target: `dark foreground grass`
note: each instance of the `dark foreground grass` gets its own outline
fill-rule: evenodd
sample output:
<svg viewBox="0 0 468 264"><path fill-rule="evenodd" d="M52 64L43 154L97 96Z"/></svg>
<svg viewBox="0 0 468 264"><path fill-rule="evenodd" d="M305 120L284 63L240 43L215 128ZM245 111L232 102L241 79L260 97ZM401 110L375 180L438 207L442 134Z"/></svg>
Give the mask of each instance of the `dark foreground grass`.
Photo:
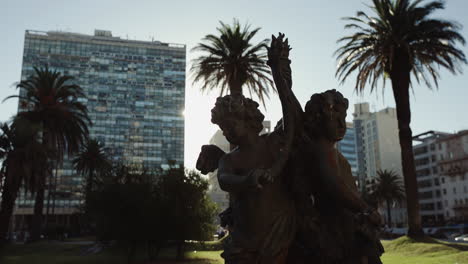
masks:
<svg viewBox="0 0 468 264"><path fill-rule="evenodd" d="M4 248L0 253L0 264L80 264L84 263L89 264L127 264L125 247L115 247L105 250L99 254L84 256L79 255L89 246L47 242L42 242L38 243L25 245L10 245ZM447 243L428 238L416 241L406 237L402 237L391 241L383 241L386 252L382 258L383 264L468 264L468 244ZM192 244L187 247L189 250L185 252L185 260L178 262L174 262L175 254L175 249L167 249L162 251L159 259L151 264L167 264L176 263L199 264L220 264L224 263L220 256L219 243L214 242L210 242L206 244ZM146 252L141 248L137 253L134 264L149 264L147 260Z"/></svg>
<svg viewBox="0 0 468 264"><path fill-rule="evenodd" d="M90 245L73 245L54 242L40 242L38 243L24 245L20 244L16 245L9 245L3 248L0 253L0 263L3 264L85 264L127 264L126 247L115 247L104 250L97 254L82 256L81 255ZM175 262L175 249L167 249L162 251L158 260L151 263L152 264L186 263L195 264L214 264L223 263L220 255L221 251L202 251L192 250L185 252L185 260ZM134 263L137 264L149 264L146 252L142 247L137 252Z"/></svg>

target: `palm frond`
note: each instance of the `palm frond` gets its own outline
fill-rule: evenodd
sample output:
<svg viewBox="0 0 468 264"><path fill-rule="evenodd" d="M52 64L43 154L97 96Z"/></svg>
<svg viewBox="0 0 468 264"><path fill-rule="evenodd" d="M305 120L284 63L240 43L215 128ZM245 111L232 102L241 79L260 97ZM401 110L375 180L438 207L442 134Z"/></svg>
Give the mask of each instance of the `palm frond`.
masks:
<svg viewBox="0 0 468 264"><path fill-rule="evenodd" d="M267 58L266 47L269 40L264 40L258 43L253 43L252 40L257 34L260 28L251 29L249 24L241 25L238 20L234 20L231 26L220 21L220 27L217 28L218 35L209 34L205 36L199 44L192 49L192 52L199 52L203 53L192 61L192 65L190 69L194 83L201 82L201 91L216 89L220 89L221 95L227 92L241 92L243 87L247 88L250 94L256 94L264 104L264 97L268 97L268 93L271 87L274 91L273 83L270 76L270 70L266 63Z"/></svg>
<svg viewBox="0 0 468 264"><path fill-rule="evenodd" d="M457 47L458 44L465 45L465 40L460 33L461 26L455 22L431 18L430 15L435 11L444 8L444 1L431 1L427 3L423 0L400 0L396 1L386 0L373 0L372 10L376 13L374 18L361 11L357 12L356 16L343 18L350 22L345 25L345 29L356 30L353 34L339 39L338 43L343 44L334 52L338 62L336 75L343 84L352 73L357 73L355 89L359 93L363 91L366 86L370 85L372 91L378 87L380 78L385 85L385 74L389 74L402 65L394 65L395 56L407 56L409 61L409 68L416 82L423 81L429 88L438 87L439 74L437 68L442 67L455 74L461 72L460 64L467 64L464 52Z"/></svg>

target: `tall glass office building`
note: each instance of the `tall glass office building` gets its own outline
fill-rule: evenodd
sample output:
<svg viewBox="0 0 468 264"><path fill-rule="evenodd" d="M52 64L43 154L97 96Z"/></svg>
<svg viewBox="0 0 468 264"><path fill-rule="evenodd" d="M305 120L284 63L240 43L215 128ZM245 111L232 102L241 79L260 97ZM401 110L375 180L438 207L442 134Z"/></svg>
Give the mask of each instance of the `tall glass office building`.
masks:
<svg viewBox="0 0 468 264"><path fill-rule="evenodd" d="M33 67L41 67L47 65L52 69L74 77L73 82L83 88L87 97L80 99L87 106L93 125L90 129L90 136L104 143L114 160L129 164L141 165L150 168L167 166L168 160L175 160L179 165L184 163L184 121L186 50L185 45L164 43L157 41L144 41L130 40L113 37L110 31L96 30L94 35L58 32L42 32L27 30L25 36L22 75L22 80L33 74ZM55 214L65 214L73 212L80 202L78 190L84 180L73 171L69 160L57 168L58 180ZM22 197L18 203L16 214L32 214L33 200Z"/></svg>
<svg viewBox="0 0 468 264"><path fill-rule="evenodd" d="M348 161L351 167L352 172L353 176L355 176L357 181L358 171L358 159L357 154L356 135L353 123L347 123L347 128L346 133L343 139L337 143L337 148Z"/></svg>

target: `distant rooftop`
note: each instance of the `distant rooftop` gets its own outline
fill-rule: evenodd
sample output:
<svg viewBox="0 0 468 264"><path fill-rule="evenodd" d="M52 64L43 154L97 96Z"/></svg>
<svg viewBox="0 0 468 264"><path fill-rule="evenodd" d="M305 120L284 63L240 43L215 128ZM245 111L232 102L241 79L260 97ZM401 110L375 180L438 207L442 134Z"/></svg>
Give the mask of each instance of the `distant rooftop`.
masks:
<svg viewBox="0 0 468 264"><path fill-rule="evenodd" d="M438 139L452 135L450 133L435 131L431 130L426 132L413 136L413 141L423 142L429 139Z"/></svg>
<svg viewBox="0 0 468 264"><path fill-rule="evenodd" d="M452 139L462 137L468 135L468 130L461 130L456 133L452 134L451 135L446 137L442 139L441 140L441 141L445 141L452 140Z"/></svg>
<svg viewBox="0 0 468 264"><path fill-rule="evenodd" d="M158 46L159 47L163 46L164 47L180 49L183 48L184 50L186 46L184 44L166 43L154 40L150 41L135 40L127 39L123 39L120 37L112 36L112 32L107 30L95 29L94 35L89 35L78 33L69 32L61 31L44 31L30 30L26 30L26 35L38 36L39 37L43 36L44 37L62 39L77 40L100 41L111 42L117 44L124 44L126 45L131 44L142 45L152 47Z"/></svg>

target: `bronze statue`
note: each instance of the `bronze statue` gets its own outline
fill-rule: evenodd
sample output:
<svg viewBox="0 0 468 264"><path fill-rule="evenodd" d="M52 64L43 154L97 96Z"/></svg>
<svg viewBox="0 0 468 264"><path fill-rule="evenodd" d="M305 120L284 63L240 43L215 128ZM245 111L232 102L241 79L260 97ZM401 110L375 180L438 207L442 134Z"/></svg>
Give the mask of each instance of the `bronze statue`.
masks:
<svg viewBox="0 0 468 264"><path fill-rule="evenodd" d="M219 161L218 174L218 180L220 187L231 194L232 225L230 229L230 237L222 255L228 264L259 263L283 263L281 260L286 258L288 248L295 234L294 205L287 193L286 187L278 177L275 181L271 181L271 170L278 159L281 147L281 143L273 135L259 136L262 127L263 116L258 109L258 104L252 100L241 96L234 96L228 95L217 99L216 105L212 110L212 122L219 125L227 140L236 147L230 152L222 156Z"/></svg>
<svg viewBox="0 0 468 264"><path fill-rule="evenodd" d="M278 37L273 36L268 52L268 61L282 106L283 117L271 134L259 136L262 126L263 116L258 109L258 104L252 100L239 95L219 97L212 111L212 122L219 125L228 141L237 147L227 154L212 144L203 146L196 167L204 173L218 169L218 180L221 188L231 194L231 207L222 213L223 222L229 223L231 233L222 255L228 264L286 263L290 264L309 263L333 264L337 263L368 264L379 264L383 249L377 237L381 216L360 198L348 161L335 149L335 144L344 137L346 130L345 120L348 101L339 92L332 90L313 95L306 105L304 113L292 90L292 83L288 41L281 32Z"/></svg>
<svg viewBox="0 0 468 264"><path fill-rule="evenodd" d="M323 93L314 94L306 104L304 119L304 129L299 150L292 162L296 172L293 176L291 193L295 194L298 213L298 234L292 251L306 261L298 261L290 263L337 263L374 264L381 263L379 258L383 251L377 233L380 223L380 215L363 201L359 194L348 162L335 147L336 143L344 137L346 130L345 120L348 101L337 90L330 90ZM314 199L307 199L309 195Z"/></svg>

